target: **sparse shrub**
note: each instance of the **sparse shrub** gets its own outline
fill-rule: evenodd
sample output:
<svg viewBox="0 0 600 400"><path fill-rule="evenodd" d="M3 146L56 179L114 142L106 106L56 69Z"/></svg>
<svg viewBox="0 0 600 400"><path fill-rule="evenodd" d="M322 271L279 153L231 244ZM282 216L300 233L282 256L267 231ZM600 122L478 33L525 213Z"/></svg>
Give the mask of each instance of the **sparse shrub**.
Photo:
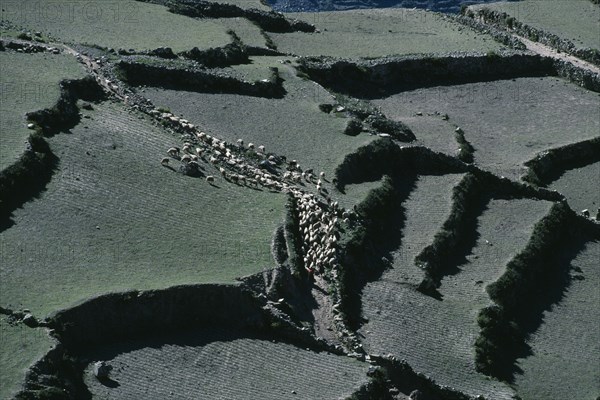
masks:
<svg viewBox="0 0 600 400"><path fill-rule="evenodd" d="M415 140L416 138L414 134L408 126L399 121L391 120L380 114L372 114L365 119L365 123L369 124L375 129L380 132L389 134L395 139L408 142Z"/></svg>
<svg viewBox="0 0 600 400"><path fill-rule="evenodd" d="M333 104L323 103L318 106L320 110L321 111L325 113L331 113L331 112L333 109Z"/></svg>
<svg viewBox="0 0 600 400"><path fill-rule="evenodd" d="M488 60L492 60L499 59L500 56L499 55L496 51L492 50L486 53L486 56Z"/></svg>
<svg viewBox="0 0 600 400"><path fill-rule="evenodd" d="M515 22L515 18L511 16L506 19L506 23L508 27L512 29L514 26Z"/></svg>
<svg viewBox="0 0 600 400"><path fill-rule="evenodd" d="M346 135L351 136L356 136L362 132L363 126L362 127L362 123L359 119L353 118L349 120L343 133Z"/></svg>

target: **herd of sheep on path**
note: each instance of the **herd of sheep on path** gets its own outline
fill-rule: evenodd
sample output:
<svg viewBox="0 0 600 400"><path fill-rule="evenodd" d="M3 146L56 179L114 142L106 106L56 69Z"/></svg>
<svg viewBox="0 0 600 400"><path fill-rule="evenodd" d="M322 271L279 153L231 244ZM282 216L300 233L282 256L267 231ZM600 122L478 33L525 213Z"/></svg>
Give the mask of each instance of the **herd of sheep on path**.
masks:
<svg viewBox="0 0 600 400"><path fill-rule="evenodd" d="M186 140L181 149L173 146L166 151L168 156L162 159L161 164L168 167L173 159L181 162L187 171L201 171L200 159L213 165L224 179L235 184L253 187L261 186L273 191L291 193L295 199L296 209L301 237L304 266L309 276L323 272L325 268L336 270L339 266L336 246L338 238L337 227L339 216L347 223L354 213L345 210L332 200L324 186L325 173L321 171L317 178L312 169L304 171L296 160L287 161L285 157L268 154L264 146L256 146L252 143L245 144L241 138L234 144L228 143L199 130L191 123L168 112L152 109L150 114L175 130L184 133ZM315 186L318 196L302 187L307 184ZM259 160L258 166L248 161L250 153ZM285 164L287 170L281 175L275 167ZM213 175L207 175L206 180L212 184L217 178ZM325 201L321 200L318 195L322 196Z"/></svg>

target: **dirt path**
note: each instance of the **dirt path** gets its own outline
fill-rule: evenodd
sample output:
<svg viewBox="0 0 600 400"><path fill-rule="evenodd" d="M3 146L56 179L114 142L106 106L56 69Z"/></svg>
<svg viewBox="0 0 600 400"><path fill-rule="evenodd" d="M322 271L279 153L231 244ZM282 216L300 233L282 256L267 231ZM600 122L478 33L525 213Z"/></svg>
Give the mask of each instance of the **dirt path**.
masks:
<svg viewBox="0 0 600 400"><path fill-rule="evenodd" d="M314 320L314 327L315 335L324 339L333 344L341 344L335 332L334 327L333 303L331 297L327 294L328 285L321 276L315 276L314 284L311 293L318 305L318 307L313 309L312 312Z"/></svg>
<svg viewBox="0 0 600 400"><path fill-rule="evenodd" d="M600 67L563 52L559 52L551 47L538 42L535 42L518 35L512 34L518 39L523 42L527 49L542 56L558 59L569 62L580 68L585 69L597 74L600 74Z"/></svg>

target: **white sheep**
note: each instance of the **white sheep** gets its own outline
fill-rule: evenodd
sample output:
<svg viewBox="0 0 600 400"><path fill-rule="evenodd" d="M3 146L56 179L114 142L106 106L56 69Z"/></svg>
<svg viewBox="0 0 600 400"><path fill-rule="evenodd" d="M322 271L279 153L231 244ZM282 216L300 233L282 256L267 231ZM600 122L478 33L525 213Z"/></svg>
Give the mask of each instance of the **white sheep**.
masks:
<svg viewBox="0 0 600 400"><path fill-rule="evenodd" d="M253 150L255 147L256 146L252 143L249 143L248 146L249 149Z"/></svg>
<svg viewBox="0 0 600 400"><path fill-rule="evenodd" d="M166 158L162 158L161 163L163 166L167 166L169 163L169 158L165 157Z"/></svg>
<svg viewBox="0 0 600 400"><path fill-rule="evenodd" d="M186 154L182 156L181 159L182 162L187 163L191 161L191 156L188 154Z"/></svg>
<svg viewBox="0 0 600 400"><path fill-rule="evenodd" d="M237 141L237 145L240 147L243 147L244 145L244 141L242 139L238 139Z"/></svg>
<svg viewBox="0 0 600 400"><path fill-rule="evenodd" d="M207 176L206 177L206 181L210 183L214 182L215 180L214 176L209 175Z"/></svg>
<svg viewBox="0 0 600 400"><path fill-rule="evenodd" d="M265 152L265 147L266 146L262 145L258 147L258 150L263 153Z"/></svg>
<svg viewBox="0 0 600 400"><path fill-rule="evenodd" d="M324 178L325 176L325 172L321 171L323 172L320 172L319 176L321 177L319 178Z"/></svg>
<svg viewBox="0 0 600 400"><path fill-rule="evenodd" d="M180 150L176 147L172 147L167 150L167 154L172 157L177 157L179 154Z"/></svg>

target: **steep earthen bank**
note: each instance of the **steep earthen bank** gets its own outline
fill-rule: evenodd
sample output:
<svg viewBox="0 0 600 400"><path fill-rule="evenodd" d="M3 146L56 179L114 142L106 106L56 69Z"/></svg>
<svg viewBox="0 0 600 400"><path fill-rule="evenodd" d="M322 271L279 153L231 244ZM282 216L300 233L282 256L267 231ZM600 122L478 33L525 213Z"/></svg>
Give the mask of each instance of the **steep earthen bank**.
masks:
<svg viewBox="0 0 600 400"><path fill-rule="evenodd" d="M138 291L105 294L82 302L68 309L56 312L42 323L51 329L51 334L61 343L30 368L22 391L17 395L16 399L39 399L43 398L72 399L92 398L83 382L83 370L87 364L81 356L99 347L207 327L249 331L266 334L278 340L314 350L336 351L294 325L288 318L275 312L265 297L253 292L247 284L232 285L212 284L178 286L160 290Z"/></svg>
<svg viewBox="0 0 600 400"><path fill-rule="evenodd" d="M530 77L556 75L552 59L520 52L505 52L501 53L453 53L446 55L411 55L396 57L386 57L378 59L354 61L335 59L327 57L306 57L298 60L298 69L322 85L335 91L361 98L379 98L405 90L441 85L453 85L466 83L523 77Z"/></svg>
<svg viewBox="0 0 600 400"><path fill-rule="evenodd" d="M353 153L346 155L335 171L336 185L338 190L343 191L346 184L358 183L376 180L387 174L391 175L403 173L438 174L464 172L468 170L469 166L461 161L445 154L436 152L421 146L399 146L391 140L384 137L358 149Z"/></svg>
<svg viewBox="0 0 600 400"><path fill-rule="evenodd" d="M60 82L60 95L55 105L51 108L28 113L27 118L34 126L34 131L28 138L26 151L15 163L0 172L0 230L4 229L10 225L10 216L13 211L42 192L50 180L59 160L52 152L45 138L74 127L79 121L79 109L77 105L77 100L96 101L102 99L104 95L101 89L93 78L88 77L77 80L64 80Z"/></svg>
<svg viewBox="0 0 600 400"><path fill-rule="evenodd" d="M539 190L530 186L499 177L474 167L453 190L451 211L440 231L436 234L432 243L424 248L415 259L416 264L422 267L426 272L426 276L419 289L425 293L435 294L435 290L439 285L441 280L448 272L448 267L453 264L448 261L460 256L469 251L472 232L476 231L478 217L487 203L492 199L502 198L507 199L530 198L552 201L560 201L564 198L558 193L546 190Z"/></svg>
<svg viewBox="0 0 600 400"><path fill-rule="evenodd" d="M526 174L523 178L524 181L540 186L544 186L554 180L563 172L568 169L580 167L596 162L600 161L600 137L556 148L543 152L524 164L529 168Z"/></svg>
<svg viewBox="0 0 600 400"><path fill-rule="evenodd" d="M214 73L198 67L192 67L186 68L174 66L141 57L130 57L120 60L115 66L117 75L127 83L134 86L143 85L154 86L172 89L189 90L211 93L231 93L243 95L272 98L282 98L285 94L285 90L282 85L282 81L279 77L277 68L271 68L271 77L266 81L251 82L242 80L223 74Z"/></svg>

